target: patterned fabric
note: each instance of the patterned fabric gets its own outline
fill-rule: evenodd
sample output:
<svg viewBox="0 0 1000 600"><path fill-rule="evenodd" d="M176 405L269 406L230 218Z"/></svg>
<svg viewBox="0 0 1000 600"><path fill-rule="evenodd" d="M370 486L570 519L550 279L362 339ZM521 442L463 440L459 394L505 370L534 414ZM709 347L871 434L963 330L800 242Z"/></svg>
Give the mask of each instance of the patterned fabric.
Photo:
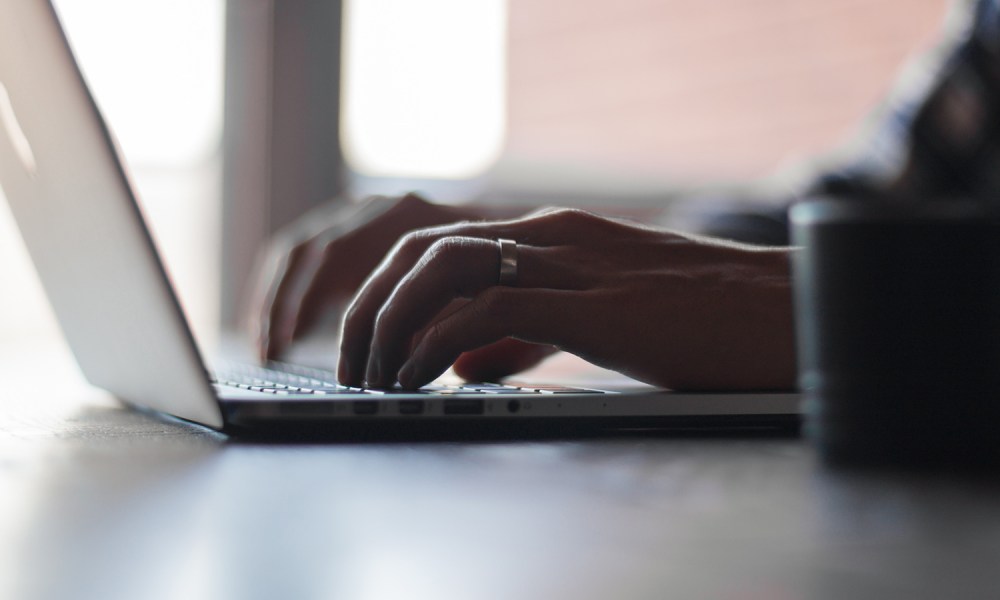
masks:
<svg viewBox="0 0 1000 600"><path fill-rule="evenodd" d="M802 196L833 195L844 198L877 198L902 201L962 198L1000 203L1000 0L958 0L949 16L944 39L937 48L905 71L897 87L880 109L875 112L843 159L830 163L798 195ZM710 216L699 228L706 234L753 243L781 246L788 243L787 202Z"/></svg>
<svg viewBox="0 0 1000 600"><path fill-rule="evenodd" d="M1000 203L1000 0L966 0L957 5L949 20L946 39L938 49L908 69L898 88L875 117L875 123L856 147L856 154L850 162L821 176L808 192L856 196L878 196L894 198L931 200L960 197Z"/></svg>

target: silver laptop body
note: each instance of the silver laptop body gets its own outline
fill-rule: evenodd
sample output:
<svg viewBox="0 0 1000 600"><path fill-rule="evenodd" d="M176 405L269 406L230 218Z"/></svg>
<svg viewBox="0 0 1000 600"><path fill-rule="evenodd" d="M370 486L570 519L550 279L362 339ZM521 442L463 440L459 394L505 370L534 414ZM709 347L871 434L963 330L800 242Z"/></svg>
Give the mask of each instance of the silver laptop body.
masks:
<svg viewBox="0 0 1000 600"><path fill-rule="evenodd" d="M374 393L337 387L329 373L293 369L293 385L264 391L217 384L206 368L144 222L119 151L83 79L49 0L6 0L0 4L0 183L59 323L86 378L127 403L232 433L261 434L314 431L327 435L360 436L500 434L573 434L579 431L709 425L794 427L798 423L799 397L795 393L678 394L637 384L611 390L500 387L431 389L406 393Z"/></svg>

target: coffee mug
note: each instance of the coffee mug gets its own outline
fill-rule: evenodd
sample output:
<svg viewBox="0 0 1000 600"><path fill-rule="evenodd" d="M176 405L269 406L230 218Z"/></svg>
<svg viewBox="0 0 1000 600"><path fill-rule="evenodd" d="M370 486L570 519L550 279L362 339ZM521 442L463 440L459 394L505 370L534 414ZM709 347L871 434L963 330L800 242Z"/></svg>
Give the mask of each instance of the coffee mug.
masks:
<svg viewBox="0 0 1000 600"><path fill-rule="evenodd" d="M800 386L805 394L805 428L827 462L908 465L1000 465L1000 208L966 201L901 202L819 199L800 203L792 208L793 269Z"/></svg>

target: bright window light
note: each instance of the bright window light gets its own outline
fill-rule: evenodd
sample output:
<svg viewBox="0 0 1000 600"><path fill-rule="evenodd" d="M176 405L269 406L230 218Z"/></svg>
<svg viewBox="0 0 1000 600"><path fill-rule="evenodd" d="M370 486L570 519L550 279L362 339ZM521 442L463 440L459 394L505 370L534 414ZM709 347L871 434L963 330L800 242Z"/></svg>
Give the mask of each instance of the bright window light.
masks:
<svg viewBox="0 0 1000 600"><path fill-rule="evenodd" d="M499 157L505 134L506 0L346 0L345 5L343 144L346 157L353 168L366 175L429 178L469 178L482 172Z"/></svg>
<svg viewBox="0 0 1000 600"><path fill-rule="evenodd" d="M127 160L149 222L182 301L199 337L205 341L217 323L219 171L223 86L224 0L55 0L56 8L87 81ZM55 326L2 194L0 198L0 268L8 292L0 303L0 341L19 336L36 340L40 334L55 335Z"/></svg>
<svg viewBox="0 0 1000 600"><path fill-rule="evenodd" d="M202 161L217 152L222 121L223 67L222 41L224 4L221 0L171 0L167 1L103 0L58 0L56 5L83 70L124 151L133 165L177 166Z"/></svg>

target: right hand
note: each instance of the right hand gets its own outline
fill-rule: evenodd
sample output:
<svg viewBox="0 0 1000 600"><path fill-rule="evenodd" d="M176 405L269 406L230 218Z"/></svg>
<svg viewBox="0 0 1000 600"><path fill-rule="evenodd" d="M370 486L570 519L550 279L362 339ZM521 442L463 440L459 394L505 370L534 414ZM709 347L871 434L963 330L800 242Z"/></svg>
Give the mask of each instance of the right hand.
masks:
<svg viewBox="0 0 1000 600"><path fill-rule="evenodd" d="M367 280L347 310L342 334L338 379L344 384L414 389L430 382L460 359L461 353L516 339L566 350L591 362L660 387L689 390L786 389L794 386L795 370L788 249L753 247L661 229L573 209L542 211L523 218L432 227L406 234ZM514 282L498 283L498 239L516 240L519 266Z"/></svg>

